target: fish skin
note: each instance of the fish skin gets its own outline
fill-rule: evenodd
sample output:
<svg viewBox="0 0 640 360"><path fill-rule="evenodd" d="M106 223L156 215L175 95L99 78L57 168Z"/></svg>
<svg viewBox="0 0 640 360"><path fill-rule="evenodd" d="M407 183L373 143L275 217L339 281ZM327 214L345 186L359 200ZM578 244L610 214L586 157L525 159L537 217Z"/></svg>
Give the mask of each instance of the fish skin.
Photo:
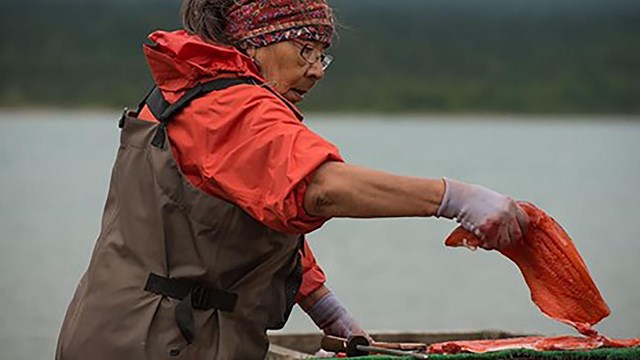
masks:
<svg viewBox="0 0 640 360"><path fill-rule="evenodd" d="M569 236L554 219L532 204L527 202L517 203L529 216L529 228L523 242L499 251L518 266L531 292L531 299L544 314L553 319L570 325L585 336L597 336L597 332L591 327L610 314L610 310L592 279L584 262ZM476 236L459 226L445 239L445 245L452 247L466 246L472 248L480 246L481 242Z"/></svg>

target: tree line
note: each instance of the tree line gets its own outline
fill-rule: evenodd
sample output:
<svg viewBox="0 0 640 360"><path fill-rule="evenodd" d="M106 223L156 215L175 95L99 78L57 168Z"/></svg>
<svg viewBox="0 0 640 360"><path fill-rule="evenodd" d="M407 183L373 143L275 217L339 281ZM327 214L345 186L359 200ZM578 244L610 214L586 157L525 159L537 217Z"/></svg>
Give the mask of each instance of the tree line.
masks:
<svg viewBox="0 0 640 360"><path fill-rule="evenodd" d="M488 0L482 3L459 0L406 1L354 0L335 0L334 4L341 24L337 41L330 51L335 58L325 78L304 103L304 110L340 112L487 112L534 113L640 113L640 9L634 2L611 0L612 6L600 1L539 0L533 9L513 0ZM119 107L135 104L152 83L141 49L147 34L155 29L179 29L178 1L108 1L100 0L86 1L4 0L0 6L0 22L4 35L0 45L0 66L5 73L0 84L0 107ZM562 7L552 7L552 3L564 3Z"/></svg>

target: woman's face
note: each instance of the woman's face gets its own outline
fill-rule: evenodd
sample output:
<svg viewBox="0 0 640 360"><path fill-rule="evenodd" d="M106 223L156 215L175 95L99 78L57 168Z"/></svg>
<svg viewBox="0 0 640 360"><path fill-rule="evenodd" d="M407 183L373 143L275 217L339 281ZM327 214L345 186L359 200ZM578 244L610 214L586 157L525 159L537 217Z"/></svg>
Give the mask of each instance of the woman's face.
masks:
<svg viewBox="0 0 640 360"><path fill-rule="evenodd" d="M262 75L273 87L277 91L285 98L293 103L297 103L303 100L305 94L313 88L317 82L324 77L324 71L320 60L310 63L301 56L301 51L305 44L312 46L319 56L326 46L321 43L309 41L283 41L259 48L255 49L248 49L248 54L258 63Z"/></svg>

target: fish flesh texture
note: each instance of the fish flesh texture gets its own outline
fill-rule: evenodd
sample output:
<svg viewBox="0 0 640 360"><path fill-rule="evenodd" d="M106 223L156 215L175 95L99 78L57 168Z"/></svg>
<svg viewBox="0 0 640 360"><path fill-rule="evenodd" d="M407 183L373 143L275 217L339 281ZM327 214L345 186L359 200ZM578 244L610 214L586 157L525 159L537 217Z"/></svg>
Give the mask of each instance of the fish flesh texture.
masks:
<svg viewBox="0 0 640 360"><path fill-rule="evenodd" d="M455 341L429 345L428 353L453 354L463 352L479 353L515 349L527 349L540 351L561 350L585 350L603 347L629 347L640 346L640 339L611 339L598 333L591 327L610 314L608 307L591 277L585 264L569 236L555 220L532 204L525 202L518 202L519 206L526 212L530 220L529 228L523 242L499 251L518 266L530 290L532 300L544 314L553 319L571 325L585 337L569 336L548 337L538 336L493 340ZM459 226L444 240L447 246L476 248L482 243L476 236Z"/></svg>
<svg viewBox="0 0 640 360"><path fill-rule="evenodd" d="M530 290L532 300L544 314L553 319L571 325L584 335L589 336L598 335L591 327L610 314L610 310L592 279L584 262L569 236L555 220L531 203L519 202L519 206L526 212L530 220L529 227L523 242L499 251L518 266ZM463 246L473 248L480 245L480 240L462 227L458 227L445 239L445 244L452 247Z"/></svg>
<svg viewBox="0 0 640 360"><path fill-rule="evenodd" d="M565 336L551 337L533 336L531 337L523 337L491 340L456 341L433 344L429 346L427 352L433 354L455 354L463 352L481 353L508 350L523 349L539 351L570 350L588 350L603 347L629 347L640 346L640 339L612 339L602 336L592 336L588 337L574 336Z"/></svg>

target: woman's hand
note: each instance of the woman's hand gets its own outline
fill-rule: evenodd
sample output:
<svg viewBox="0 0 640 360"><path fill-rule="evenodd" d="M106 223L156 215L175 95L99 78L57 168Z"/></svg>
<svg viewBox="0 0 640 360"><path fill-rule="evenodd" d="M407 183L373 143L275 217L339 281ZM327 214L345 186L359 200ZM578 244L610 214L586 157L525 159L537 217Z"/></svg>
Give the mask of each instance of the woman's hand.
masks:
<svg viewBox="0 0 640 360"><path fill-rule="evenodd" d="M481 247L488 250L493 249L504 249L523 240L528 224L528 217L513 199L481 186L470 184L446 178L444 180L446 186L444 197L436 215L451 219L456 219L464 229L476 235L482 242Z"/></svg>

